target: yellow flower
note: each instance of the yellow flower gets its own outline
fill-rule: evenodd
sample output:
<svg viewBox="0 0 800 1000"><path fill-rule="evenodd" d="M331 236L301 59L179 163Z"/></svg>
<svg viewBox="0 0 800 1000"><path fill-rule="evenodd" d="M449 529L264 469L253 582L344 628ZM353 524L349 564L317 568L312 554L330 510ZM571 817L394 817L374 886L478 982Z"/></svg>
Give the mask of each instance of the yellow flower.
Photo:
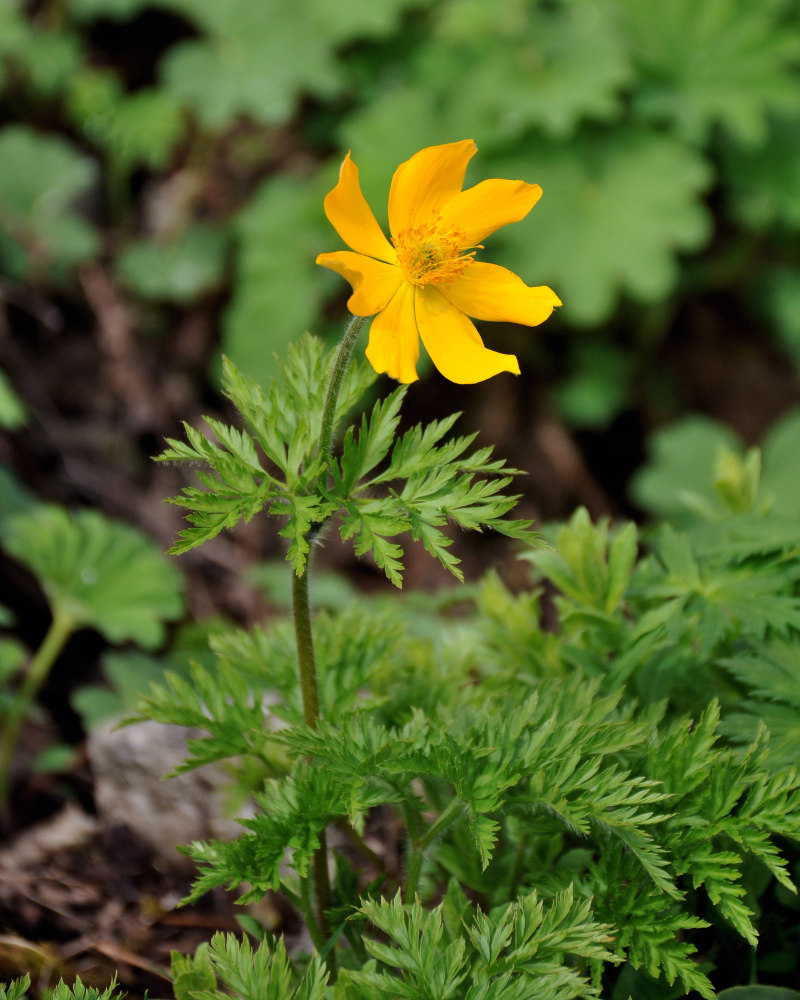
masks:
<svg viewBox="0 0 800 1000"><path fill-rule="evenodd" d="M462 191L467 164L477 148L472 139L425 148L400 165L392 179L388 207L391 242L387 240L359 188L358 169L348 153L341 166L338 183L325 199L324 206L328 219L351 250L320 254L315 262L342 275L354 289L347 306L354 315L373 316L366 355L377 372L384 372L404 383L415 381L420 337L439 372L455 383L476 383L503 371L520 374L517 357L488 350L469 317L535 326L543 322L561 301L547 286L528 287L516 274L502 267L473 259L483 239L501 226L523 219L542 195L541 187L521 181L491 179Z"/></svg>

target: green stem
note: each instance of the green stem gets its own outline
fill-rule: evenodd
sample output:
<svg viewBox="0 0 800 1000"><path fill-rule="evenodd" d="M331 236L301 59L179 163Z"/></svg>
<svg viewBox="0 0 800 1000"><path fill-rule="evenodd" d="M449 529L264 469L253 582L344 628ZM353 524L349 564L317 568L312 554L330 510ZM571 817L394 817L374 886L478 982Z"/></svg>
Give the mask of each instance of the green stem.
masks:
<svg viewBox="0 0 800 1000"><path fill-rule="evenodd" d="M292 593L294 620L304 717L307 726L317 728L319 718L319 699L310 611L308 584L309 563L302 575L293 574ZM332 444L338 398L345 375L349 366L356 341L364 321L362 317L353 316L347 325L332 367L323 410L318 454L323 457L329 454ZM327 942L331 933L326 911L330 908L331 891L327 860L327 844L325 831L321 831L319 847L313 855L313 873L316 901L316 928L322 940ZM336 972L336 953L331 949L326 961L333 977Z"/></svg>
<svg viewBox="0 0 800 1000"><path fill-rule="evenodd" d="M294 620L305 725L316 729L319 717L319 703L312 630L311 624L308 585L308 564L302 577L293 572L292 587L292 597Z"/></svg>
<svg viewBox="0 0 800 1000"><path fill-rule="evenodd" d="M413 903L416 894L424 856L426 850L435 839L443 834L448 827L453 823L461 811L461 804L458 799L453 798L437 819L428 829L422 838L413 844L408 866L404 896L406 903Z"/></svg>
<svg viewBox="0 0 800 1000"><path fill-rule="evenodd" d="M304 917L309 934L316 949L321 952L325 944L325 940L319 928L315 919L310 897L309 882L306 877L301 880L300 898L298 907L301 911Z"/></svg>
<svg viewBox="0 0 800 1000"><path fill-rule="evenodd" d="M35 697L74 628L74 623L65 615L56 611L47 634L25 673L9 713L0 741L0 806L6 807L9 795L12 760L23 724L28 715Z"/></svg>
<svg viewBox="0 0 800 1000"><path fill-rule="evenodd" d="M364 321L364 317L352 316L346 328L339 346L332 370L323 410L319 451L320 455L327 455L331 450L337 403L343 380L350 363L353 350Z"/></svg>

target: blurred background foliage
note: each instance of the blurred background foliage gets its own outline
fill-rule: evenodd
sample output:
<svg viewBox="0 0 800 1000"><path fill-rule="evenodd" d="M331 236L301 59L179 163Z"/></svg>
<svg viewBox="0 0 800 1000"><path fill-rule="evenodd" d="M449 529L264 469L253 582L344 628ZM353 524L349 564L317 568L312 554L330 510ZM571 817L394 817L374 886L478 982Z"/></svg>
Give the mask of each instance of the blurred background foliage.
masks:
<svg viewBox="0 0 800 1000"><path fill-rule="evenodd" d="M74 753L88 729L132 703L149 680L208 656L207 637L223 621L250 624L286 603L282 543L260 518L170 565L162 555L181 527L181 512L161 502L185 485L185 473L150 460L184 420L195 426L203 413L234 419L218 389L222 353L260 381L305 329L333 339L345 320L346 284L314 264L316 254L342 246L321 208L345 152L351 148L368 200L384 224L390 177L398 164L425 145L473 137L479 146L466 181L503 176L541 183L545 195L527 219L492 236L486 256L559 293L565 305L540 329L493 324L486 333L492 348L517 353L523 372L471 387L453 386L424 364L404 403L406 423L464 410L459 427L524 471L519 517L565 520L580 503L594 516L662 517L703 537L729 512L769 509L795 532L800 481L800 0L290 0L0 0L0 543L0 685L15 677L29 652L41 647L50 618L68 617L63 656L42 687L39 713L22 738L33 770L70 776L70 786L17 784L17 829L42 813L41 797L86 794L92 780ZM318 575L316 605L338 607L353 594L381 587L380 575L328 539L324 560L335 576ZM497 538L453 539L469 580L500 560L511 592L530 586L530 568L502 552ZM528 605L539 615L538 591L500 601L498 632L531 645ZM429 591L445 582L426 555L409 550L406 581ZM416 628L442 631L428 594L411 607ZM124 572L133 567L154 586L130 588ZM563 647L561 635L541 632L544 651ZM795 726L794 694L780 708ZM17 711L0 687L0 714ZM772 672L781 673L784 653L776 649ZM463 601L467 588L435 600ZM119 619L114 598L133 612ZM706 696L691 672L694 698Z"/></svg>
<svg viewBox="0 0 800 1000"><path fill-rule="evenodd" d="M150 483L146 459L180 419L214 405L221 351L259 380L273 373L274 358L305 329L331 337L341 328L347 292L341 279L314 266L315 254L341 245L321 210L344 151L352 149L367 197L383 222L389 181L397 164L425 145L474 136L480 150L467 178L518 177L542 184L545 196L527 220L492 237L492 258L516 270L529 284L550 284L565 302L557 316L538 330L507 326L491 331L492 346L518 353L524 374L519 381L458 390L457 404L530 469L533 514L563 516L577 500L596 512L637 510L627 480L648 452L649 432L693 409L728 424L750 444L797 402L800 343L800 7L796 0L671 0L661 5L642 0L297 0L0 0L0 301L3 305L0 421L17 436L0 458L32 477L18 451L36 452L36 426L51 428L35 457L72 482L50 499L103 503L102 460L121 472L115 495L131 476ZM450 403L452 387L413 397L422 416ZM94 470L92 482L63 457L65 445Z"/></svg>

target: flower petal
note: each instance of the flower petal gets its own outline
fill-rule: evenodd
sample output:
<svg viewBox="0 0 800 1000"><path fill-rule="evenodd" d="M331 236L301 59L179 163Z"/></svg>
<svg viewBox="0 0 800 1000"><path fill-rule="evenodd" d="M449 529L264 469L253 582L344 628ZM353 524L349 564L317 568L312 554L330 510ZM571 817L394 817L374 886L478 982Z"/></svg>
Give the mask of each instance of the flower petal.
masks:
<svg viewBox="0 0 800 1000"><path fill-rule="evenodd" d="M350 251L339 251L317 255L316 263L334 271L347 280L353 289L354 294L349 299L347 305L351 313L360 316L370 316L381 311L394 296L402 280L402 273L399 267Z"/></svg>
<svg viewBox="0 0 800 1000"><path fill-rule="evenodd" d="M486 237L502 226L519 221L527 215L542 195L542 190L539 185L517 180L489 179L458 193L441 208L443 223L451 229L464 234L463 247L477 246Z"/></svg>
<svg viewBox="0 0 800 1000"><path fill-rule="evenodd" d="M399 232L426 220L438 211L461 191L468 162L478 149L472 139L429 147L418 152L398 167L392 179L388 207L391 235L396 238Z"/></svg>
<svg viewBox="0 0 800 1000"><path fill-rule="evenodd" d="M469 316L481 320L510 322L533 326L543 323L551 314L555 306L562 304L557 295L547 286L528 287L518 276L508 269L487 262L473 261L460 275L441 287L441 292L453 306Z"/></svg>
<svg viewBox="0 0 800 1000"><path fill-rule="evenodd" d="M415 309L417 322L422 340L435 365L442 375L455 383L470 384L485 380L503 371L519 374L520 370L515 356L492 351L484 347L482 340L472 322L449 302L440 292L431 286L421 286L416 288Z"/></svg>
<svg viewBox="0 0 800 1000"><path fill-rule="evenodd" d="M366 355L375 370L379 373L385 372L402 383L409 383L418 379L415 366L419 355L419 339L414 311L414 286L403 282L388 305L372 321Z"/></svg>
<svg viewBox="0 0 800 1000"><path fill-rule="evenodd" d="M358 253L392 263L396 260L396 252L386 238L361 191L358 176L358 167L352 162L349 151L341 165L338 184L329 192L324 201L324 209L327 217L345 243Z"/></svg>

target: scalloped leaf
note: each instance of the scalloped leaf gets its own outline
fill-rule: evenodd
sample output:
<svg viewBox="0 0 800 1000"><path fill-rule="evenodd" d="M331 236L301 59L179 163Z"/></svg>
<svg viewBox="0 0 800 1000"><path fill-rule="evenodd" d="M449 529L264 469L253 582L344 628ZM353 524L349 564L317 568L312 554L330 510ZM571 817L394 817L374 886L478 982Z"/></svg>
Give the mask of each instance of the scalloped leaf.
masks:
<svg viewBox="0 0 800 1000"><path fill-rule="evenodd" d="M151 541L128 525L113 521L93 510L80 510L73 516L61 507L42 505L31 512L10 517L4 524L3 546L35 574L50 600L53 611L67 618L76 627L93 627L114 643L132 640L147 648L157 647L164 639L164 622L178 618L183 612L179 573L160 553Z"/></svg>
<svg viewBox="0 0 800 1000"><path fill-rule="evenodd" d="M766 112L800 108L800 91L794 69L800 50L800 34L797 21L780 17L778 5L742 3L738 0L672 0L668 3L643 3L639 0L616 0L621 15L620 22L629 37L632 57L641 75L633 109L648 119L671 122L684 137L692 141L705 141L713 125L721 123L742 142L761 143L766 139Z"/></svg>
<svg viewBox="0 0 800 1000"><path fill-rule="evenodd" d="M532 125L557 138L568 136L583 119L608 121L620 112L620 90L632 77L626 45L607 8L584 0L546 4L524 5L514 0L483 4L470 0L456 0L442 8L438 29L421 57L426 88L443 107L446 124L465 135L474 134L488 144L495 145L518 137ZM469 88L463 85L464 76L469 77Z"/></svg>
<svg viewBox="0 0 800 1000"><path fill-rule="evenodd" d="M671 292L678 278L678 252L699 249L710 235L710 217L699 197L712 180L709 164L694 150L671 137L630 129L599 137L581 135L570 145L546 145L539 141L529 143L523 156L494 162L487 171L490 176L519 177L542 184L545 195L525 222L499 231L496 238L508 252L496 257L531 284L549 284L562 299L564 317L576 324L597 324L609 317L623 291L644 302L659 301Z"/></svg>
<svg viewBox="0 0 800 1000"><path fill-rule="evenodd" d="M215 129L243 114L272 125L285 123L294 113L299 99L305 92L328 98L340 92L346 79L345 65L337 56L337 49L347 41L382 34L394 27L402 11L420 0L384 0L378 5L369 0L352 0L346 5L332 5L326 0L298 0L279 9L267 9L251 0L168 0L167 6L187 16L207 36L182 43L169 52L162 63L163 84L199 117L204 124Z"/></svg>
<svg viewBox="0 0 800 1000"><path fill-rule="evenodd" d="M650 512L669 519L674 525L695 519L697 511L709 511L712 515L722 513L722 508L714 489L711 473L718 456L723 449L734 452L741 451L741 443L734 433L722 424L704 416L692 415L657 431L650 438L650 459L635 473L631 487L631 495L638 504Z"/></svg>

